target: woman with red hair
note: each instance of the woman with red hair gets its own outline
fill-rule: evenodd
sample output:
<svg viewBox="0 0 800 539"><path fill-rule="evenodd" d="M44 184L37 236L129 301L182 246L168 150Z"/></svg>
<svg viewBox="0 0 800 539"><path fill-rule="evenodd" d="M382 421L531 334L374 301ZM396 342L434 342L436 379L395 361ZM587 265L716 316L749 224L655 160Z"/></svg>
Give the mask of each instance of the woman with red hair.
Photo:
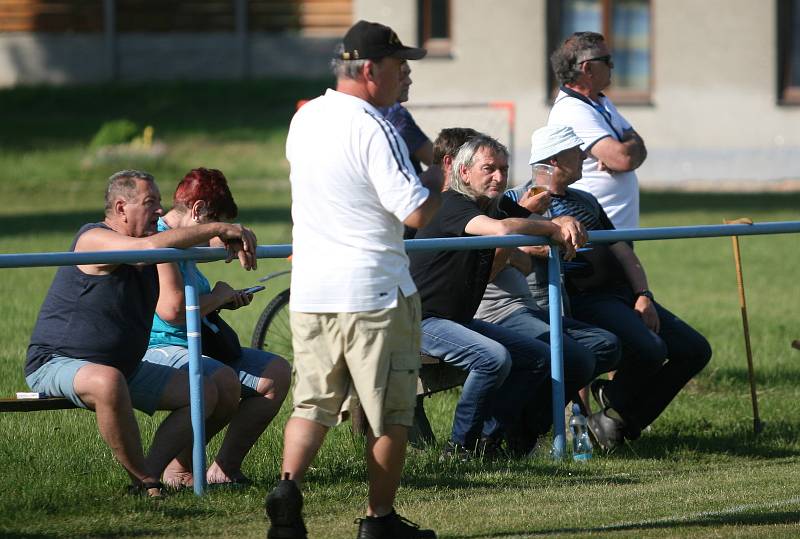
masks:
<svg viewBox="0 0 800 539"><path fill-rule="evenodd" d="M218 454L207 472L206 483L249 484L249 480L240 470L244 458L279 410L290 386L291 368L285 359L261 350L242 348L242 356L227 365L204 355L204 373L215 381L219 406L206 421L206 433L208 440L230 422ZM143 361L188 369L188 344L185 321L184 278L191 273L198 287L201 317L222 309L237 309L250 303L253 296L220 280L212 287L193 261L158 264L160 292L150 338L149 349ZM219 170L200 168L190 171L178 185L174 197L173 208L157 221L159 231L234 219L239 213L224 175ZM192 482L191 448L187 448L165 469L163 483L175 487L190 486Z"/></svg>

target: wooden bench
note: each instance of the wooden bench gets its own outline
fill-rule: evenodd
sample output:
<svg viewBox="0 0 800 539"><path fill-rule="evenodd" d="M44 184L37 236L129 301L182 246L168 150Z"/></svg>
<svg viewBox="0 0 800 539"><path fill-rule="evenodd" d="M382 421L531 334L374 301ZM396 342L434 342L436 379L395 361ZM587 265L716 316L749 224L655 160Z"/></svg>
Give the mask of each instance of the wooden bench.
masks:
<svg viewBox="0 0 800 539"><path fill-rule="evenodd" d="M7 412L31 412L51 410L71 409L76 407L72 402L65 398L59 397L46 397L48 398L30 399L26 399L10 398L0 399L0 413Z"/></svg>
<svg viewBox="0 0 800 539"><path fill-rule="evenodd" d="M437 358L421 354L421 365L417 387L417 400L414 417L414 425L409 433L409 440L412 445L419 447L436 442L435 438L424 408L424 399L442 391L463 385L467 376L467 372L444 363ZM50 397L35 399L22 399L12 398L0 399L0 413L9 412L34 412L38 411L72 409L77 407L70 401L60 397ZM367 422L362 410L358 409L350 411L354 432L365 434Z"/></svg>
<svg viewBox="0 0 800 539"><path fill-rule="evenodd" d="M421 365L418 382L414 424L409 433L409 442L416 447L434 443L435 438L424 408L424 399L436 393L463 385L467 377L468 372L445 363L438 358L421 354Z"/></svg>

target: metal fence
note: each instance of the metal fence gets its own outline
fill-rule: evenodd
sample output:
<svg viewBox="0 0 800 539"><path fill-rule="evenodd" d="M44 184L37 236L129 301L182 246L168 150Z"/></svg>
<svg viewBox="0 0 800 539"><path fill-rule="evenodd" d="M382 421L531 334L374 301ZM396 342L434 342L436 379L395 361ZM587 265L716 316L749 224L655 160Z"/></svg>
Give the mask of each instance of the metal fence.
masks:
<svg viewBox="0 0 800 539"><path fill-rule="evenodd" d="M223 260L227 255L224 248L191 248L187 249L158 249L142 251L115 251L0 254L0 268L10 268L75 265L107 263L156 263L188 260L205 261ZM796 233L800 233L800 221L752 224L719 225L628 229L589 232L589 243L608 243L612 242ZM199 296L192 274L185 283L186 317L189 351L191 417L193 432L193 472L195 478L205 478L205 434L200 332ZM553 456L560 459L565 453L564 386L560 270L559 249L551 247L548 265L549 279L550 333L553 423ZM462 250L549 244L548 238L535 236L509 235L453 238L406 240L407 251L428 250ZM284 258L291 254L291 245L258 246L257 258ZM205 490L204 480L194 480L194 493L201 496Z"/></svg>

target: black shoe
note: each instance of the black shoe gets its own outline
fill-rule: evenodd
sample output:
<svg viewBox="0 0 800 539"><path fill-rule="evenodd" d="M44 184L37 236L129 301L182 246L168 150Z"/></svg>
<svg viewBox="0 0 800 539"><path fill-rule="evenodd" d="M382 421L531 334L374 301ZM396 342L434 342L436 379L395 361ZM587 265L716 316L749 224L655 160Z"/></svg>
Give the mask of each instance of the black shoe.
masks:
<svg viewBox="0 0 800 539"><path fill-rule="evenodd" d="M607 387L610 382L609 380L597 379L590 384L591 392L595 400L606 413L613 419L620 421L624 423L623 434L625 439L632 440L636 440L640 438L641 434L641 429L635 425L628 419L623 417L613 407L610 400L607 395Z"/></svg>
<svg viewBox="0 0 800 539"><path fill-rule="evenodd" d="M266 498L266 512L271 524L266 535L268 539L306 539L307 531L303 521L302 514L303 497L294 480L288 479L288 473L287 478L280 480L278 484Z"/></svg>
<svg viewBox="0 0 800 539"><path fill-rule="evenodd" d="M455 460L461 462L468 462L476 459L488 462L496 460L504 457L505 453L502 447L502 441L493 439L488 437L482 437L475 445L474 449L469 449L448 439L442 450L440 457L440 462L444 462L450 460Z"/></svg>
<svg viewBox="0 0 800 539"><path fill-rule="evenodd" d="M623 434L625 426L623 422L607 415L606 411L601 411L591 415L588 419L588 424L589 430L597 445L607 451L612 451L622 444L624 440Z"/></svg>
<svg viewBox="0 0 800 539"><path fill-rule="evenodd" d="M436 539L436 534L433 530L425 529L420 529L419 525L412 522L399 515L393 509L391 513L382 517L367 517L355 520L359 525L357 539Z"/></svg>
<svg viewBox="0 0 800 539"><path fill-rule="evenodd" d="M467 462L475 458L475 453L467 449L463 446L452 441L448 440L445 444L440 455L440 462L452 461Z"/></svg>
<svg viewBox="0 0 800 539"><path fill-rule="evenodd" d="M477 444L474 454L476 457L485 461L493 461L508 457L502 445L502 440L500 440L488 437L482 437Z"/></svg>

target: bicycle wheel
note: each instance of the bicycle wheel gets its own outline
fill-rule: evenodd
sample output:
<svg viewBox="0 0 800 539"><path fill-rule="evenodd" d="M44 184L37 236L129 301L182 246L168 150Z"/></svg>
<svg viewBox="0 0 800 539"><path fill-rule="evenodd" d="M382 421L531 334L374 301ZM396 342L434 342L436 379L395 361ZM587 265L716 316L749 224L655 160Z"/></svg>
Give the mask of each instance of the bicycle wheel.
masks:
<svg viewBox="0 0 800 539"><path fill-rule="evenodd" d="M252 336L251 347L277 354L291 362L293 358L292 335L289 317L289 306L290 290L286 289L275 296L263 311L257 323Z"/></svg>

